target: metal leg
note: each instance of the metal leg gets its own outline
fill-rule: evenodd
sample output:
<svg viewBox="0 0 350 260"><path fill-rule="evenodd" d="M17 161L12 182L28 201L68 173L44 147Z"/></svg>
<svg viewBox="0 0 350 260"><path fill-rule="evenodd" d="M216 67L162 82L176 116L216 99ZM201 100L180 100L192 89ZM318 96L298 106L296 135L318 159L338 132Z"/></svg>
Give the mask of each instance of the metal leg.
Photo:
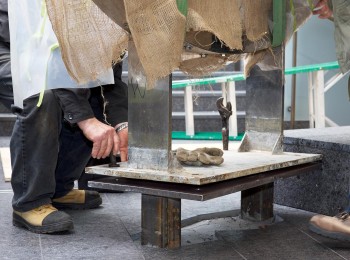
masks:
<svg viewBox="0 0 350 260"><path fill-rule="evenodd" d="M142 194L142 217L141 224L142 228L141 239L141 244L155 246L162 248L166 248L173 249L181 247L181 199L173 199L161 197Z"/></svg>
<svg viewBox="0 0 350 260"><path fill-rule="evenodd" d="M283 118L284 100L284 66L283 61L284 53L283 46L274 49L275 58L280 67L273 70L263 70L257 65L253 67L246 81L246 131L243 140L239 149L240 152L247 152L255 150L272 152L272 154L277 154L282 153Z"/></svg>
<svg viewBox="0 0 350 260"><path fill-rule="evenodd" d="M129 45L128 67L129 65L128 94L128 111L129 133L128 164L129 168L142 169L168 170L172 158L171 151L171 133L172 129L171 122L172 103L171 90L171 75L156 81L153 86L150 86L145 75L137 54L134 44L130 40Z"/></svg>
<svg viewBox="0 0 350 260"><path fill-rule="evenodd" d="M273 190L274 184L271 183L254 188L242 191L241 194L241 215L243 219L257 221L262 221L267 220L273 217Z"/></svg>

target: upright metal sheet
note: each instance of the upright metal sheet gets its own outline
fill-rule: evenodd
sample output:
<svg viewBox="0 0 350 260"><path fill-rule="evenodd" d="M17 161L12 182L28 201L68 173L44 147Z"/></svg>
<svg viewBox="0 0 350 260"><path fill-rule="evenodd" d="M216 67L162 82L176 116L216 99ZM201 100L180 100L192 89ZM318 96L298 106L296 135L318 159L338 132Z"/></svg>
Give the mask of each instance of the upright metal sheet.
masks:
<svg viewBox="0 0 350 260"><path fill-rule="evenodd" d="M129 60L128 64L129 68L128 88L129 104L128 120L129 124L129 154L128 165L130 168L164 170L168 169L171 158L171 111L172 107L171 102L171 75L155 82L153 86L149 86L146 78L138 58L137 53L132 41L129 41Z"/></svg>
<svg viewBox="0 0 350 260"><path fill-rule="evenodd" d="M270 151L274 154L282 153L282 141L284 114L283 112L284 108L284 50L282 46L274 49L274 62L280 65L280 68L270 70L262 69L257 65L253 67L246 81L246 132L239 151L244 152L257 150L258 151ZM265 68L266 66L263 61L260 65Z"/></svg>

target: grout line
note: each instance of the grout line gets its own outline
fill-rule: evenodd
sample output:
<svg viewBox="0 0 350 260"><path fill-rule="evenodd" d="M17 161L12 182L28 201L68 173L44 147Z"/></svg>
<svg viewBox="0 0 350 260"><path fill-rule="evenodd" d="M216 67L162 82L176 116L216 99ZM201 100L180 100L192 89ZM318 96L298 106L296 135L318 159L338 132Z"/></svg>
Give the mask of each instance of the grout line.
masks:
<svg viewBox="0 0 350 260"><path fill-rule="evenodd" d="M337 255L343 259L347 260L349 258L345 258L345 257L341 255L337 252L327 246L320 241L310 235L304 231L300 229L297 229L301 232L316 242L332 252Z"/></svg>
<svg viewBox="0 0 350 260"><path fill-rule="evenodd" d="M234 248L232 249L241 256L244 260L248 260L245 256L244 258L244 254L243 256L239 251Z"/></svg>
<svg viewBox="0 0 350 260"><path fill-rule="evenodd" d="M41 236L39 233L39 243L40 251L41 259L43 260L44 259L43 255L42 246Z"/></svg>

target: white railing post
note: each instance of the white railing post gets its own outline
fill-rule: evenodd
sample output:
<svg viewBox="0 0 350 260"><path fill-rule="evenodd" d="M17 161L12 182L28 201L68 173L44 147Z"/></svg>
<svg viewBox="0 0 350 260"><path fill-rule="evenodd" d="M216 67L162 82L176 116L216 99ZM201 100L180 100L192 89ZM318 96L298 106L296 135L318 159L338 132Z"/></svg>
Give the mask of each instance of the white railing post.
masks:
<svg viewBox="0 0 350 260"><path fill-rule="evenodd" d="M237 112L235 83L234 81L229 81L231 82L225 82L221 84L222 92L222 94L224 99L223 101L226 106L227 102L231 102L232 108L232 114L229 119L229 135L230 137L234 137L238 136L237 123Z"/></svg>
<svg viewBox="0 0 350 260"><path fill-rule="evenodd" d="M194 123L193 107L192 90L192 86L186 86L184 89L184 103L185 115L185 119L186 135L192 136L195 134Z"/></svg>
<svg viewBox="0 0 350 260"><path fill-rule="evenodd" d="M309 127L311 128L315 128L315 119L314 102L314 87L313 78L313 74L314 73L310 72L308 74L308 97L309 103L308 101L309 109Z"/></svg>
<svg viewBox="0 0 350 260"><path fill-rule="evenodd" d="M226 83L227 87L227 101L231 102L232 108L232 114L230 118L229 119L229 135L230 137L234 137L238 136L237 117L237 112L236 95L235 82L233 81L231 81Z"/></svg>
<svg viewBox="0 0 350 260"><path fill-rule="evenodd" d="M325 110L324 89L324 70L321 70L313 72L314 91L315 103L315 128L324 128L325 126Z"/></svg>

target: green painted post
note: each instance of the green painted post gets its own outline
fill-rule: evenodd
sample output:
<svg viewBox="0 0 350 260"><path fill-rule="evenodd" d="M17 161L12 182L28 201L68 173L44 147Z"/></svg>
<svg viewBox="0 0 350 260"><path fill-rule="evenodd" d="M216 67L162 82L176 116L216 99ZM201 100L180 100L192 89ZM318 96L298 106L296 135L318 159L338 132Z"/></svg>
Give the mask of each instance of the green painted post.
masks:
<svg viewBox="0 0 350 260"><path fill-rule="evenodd" d="M277 0L273 0L273 21L274 25L273 26L273 30L272 47L276 47L281 45L284 40L285 36L286 22L286 1Z"/></svg>
<svg viewBox="0 0 350 260"><path fill-rule="evenodd" d="M179 11L185 16L187 17L188 8L188 4L187 0L176 0Z"/></svg>

